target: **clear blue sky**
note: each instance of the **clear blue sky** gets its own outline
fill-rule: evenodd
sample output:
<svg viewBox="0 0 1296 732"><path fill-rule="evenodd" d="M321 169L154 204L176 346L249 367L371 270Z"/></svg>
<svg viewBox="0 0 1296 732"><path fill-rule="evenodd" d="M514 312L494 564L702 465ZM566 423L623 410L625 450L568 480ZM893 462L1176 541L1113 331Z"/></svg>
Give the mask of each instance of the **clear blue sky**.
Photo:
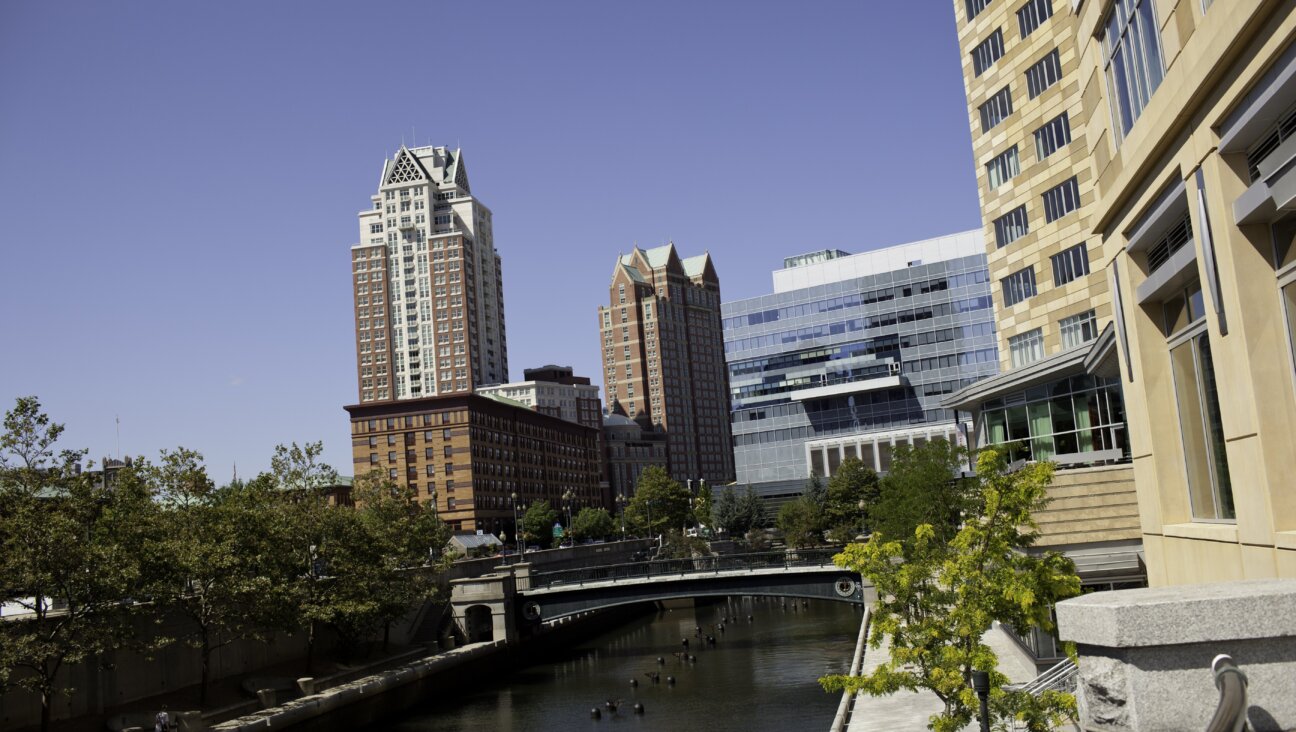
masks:
<svg viewBox="0 0 1296 732"><path fill-rule="evenodd" d="M0 292L0 401L7 410L18 395L37 394L55 420L68 424L64 447L88 447L95 458L117 453L114 419L120 415L122 452L156 457L158 449L182 445L202 451L216 480L265 469L275 443L322 439L329 462L349 474L348 422L342 406L356 400L348 247L358 239L356 214L376 189L382 161L403 142L462 146L475 193L494 211L496 247L502 255L512 377L533 364L568 363L601 384L595 308L604 302L616 253L673 239L684 254L713 253L726 301L770 292L770 273L786 255L830 247L858 251L978 227L979 214L952 8L947 0L908 2L239 2L5 2L0 9L0 216L4 256Z"/></svg>

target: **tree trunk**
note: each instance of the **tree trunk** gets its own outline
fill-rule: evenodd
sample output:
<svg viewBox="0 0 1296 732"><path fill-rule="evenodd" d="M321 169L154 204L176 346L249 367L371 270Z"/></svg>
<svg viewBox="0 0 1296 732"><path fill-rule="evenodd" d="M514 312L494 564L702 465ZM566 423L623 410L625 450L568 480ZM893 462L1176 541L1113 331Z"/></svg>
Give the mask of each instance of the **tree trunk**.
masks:
<svg viewBox="0 0 1296 732"><path fill-rule="evenodd" d="M44 689L41 693L41 711L40 728L41 732L48 732L50 727L51 710L52 700L50 690Z"/></svg>
<svg viewBox="0 0 1296 732"><path fill-rule="evenodd" d="M315 639L315 621L312 620L309 624L308 631L306 662L306 672L309 676L313 668L314 645Z"/></svg>
<svg viewBox="0 0 1296 732"><path fill-rule="evenodd" d="M210 660L211 650L207 628L205 626L202 630L200 689L199 707L202 709L206 707L208 695L210 676Z"/></svg>

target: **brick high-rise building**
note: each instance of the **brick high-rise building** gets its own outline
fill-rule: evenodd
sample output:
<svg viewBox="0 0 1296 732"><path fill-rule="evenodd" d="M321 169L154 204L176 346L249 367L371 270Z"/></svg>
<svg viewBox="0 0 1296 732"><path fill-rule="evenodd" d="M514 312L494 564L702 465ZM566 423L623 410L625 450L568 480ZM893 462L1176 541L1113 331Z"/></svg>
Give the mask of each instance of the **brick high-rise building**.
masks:
<svg viewBox="0 0 1296 732"><path fill-rule="evenodd" d="M599 309L606 399L610 412L623 414L666 434L669 471L676 480L703 479L713 485L733 481L734 466L729 424L729 399L720 316L720 284L709 254L681 259L671 244L647 250L637 248L617 259L610 287L610 305Z"/></svg>
<svg viewBox="0 0 1296 732"><path fill-rule="evenodd" d="M402 148L385 163L371 208L359 213L360 242L352 246L358 384L360 403L469 393L477 386L507 381L508 371L500 259L493 246L491 213L471 192L461 151L440 147Z"/></svg>

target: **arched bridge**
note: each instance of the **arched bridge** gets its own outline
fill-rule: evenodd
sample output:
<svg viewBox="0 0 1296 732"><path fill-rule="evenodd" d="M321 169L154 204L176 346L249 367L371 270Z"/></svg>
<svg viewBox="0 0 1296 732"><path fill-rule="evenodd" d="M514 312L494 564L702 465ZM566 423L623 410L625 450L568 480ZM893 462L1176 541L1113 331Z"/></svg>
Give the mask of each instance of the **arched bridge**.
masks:
<svg viewBox="0 0 1296 732"><path fill-rule="evenodd" d="M525 622L548 621L586 611L626 604L682 598L746 595L822 599L860 604L872 599L872 588L863 586L858 575L835 566L831 559L840 549L816 549L767 552L681 559L655 560L550 572L536 572L517 584L515 606Z"/></svg>

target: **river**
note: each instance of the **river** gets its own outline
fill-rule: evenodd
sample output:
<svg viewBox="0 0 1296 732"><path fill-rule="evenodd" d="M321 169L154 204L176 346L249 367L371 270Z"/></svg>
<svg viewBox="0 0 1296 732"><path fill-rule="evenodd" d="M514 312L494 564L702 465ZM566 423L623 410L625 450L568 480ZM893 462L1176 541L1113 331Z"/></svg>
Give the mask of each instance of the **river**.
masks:
<svg viewBox="0 0 1296 732"><path fill-rule="evenodd" d="M716 604L660 611L579 643L541 663L530 665L446 700L416 708L380 729L407 732L537 732L577 730L743 730L795 730L799 732L826 732L834 716L840 695L825 693L817 683L818 676L847 671L863 611L845 603L755 598L733 598ZM698 626L717 640L712 647L696 636ZM694 662L678 657L687 638ZM622 702L614 714L604 707L608 699ZM591 719L590 708L601 708L601 719ZM633 712L635 702L645 706L641 717ZM659 671L661 682L653 683L648 674ZM714 627L727 617L723 632Z"/></svg>

